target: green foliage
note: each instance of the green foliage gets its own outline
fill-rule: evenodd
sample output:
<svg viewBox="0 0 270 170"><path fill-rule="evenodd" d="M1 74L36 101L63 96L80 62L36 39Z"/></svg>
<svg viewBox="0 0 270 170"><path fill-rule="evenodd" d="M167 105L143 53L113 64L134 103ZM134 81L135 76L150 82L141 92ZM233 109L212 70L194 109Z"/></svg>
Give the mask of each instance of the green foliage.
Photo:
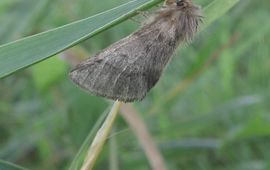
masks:
<svg viewBox="0 0 270 170"><path fill-rule="evenodd" d="M270 143L269 118L270 82L269 76L270 70L269 46L270 44L269 1L235 0L193 0L203 6L205 18L200 32L193 43L178 51L157 85L142 102L134 103L143 118L165 158L168 169L176 170L180 169L247 170L261 170L270 168ZM149 9L161 1L136 0L129 2L122 0L98 2L93 0L79 0L75 2L70 0L53 0L35 1L1 0L0 5L0 25L0 43L13 42L0 47L0 124L0 159L19 164L30 169L73 169L78 169L81 163L94 134L104 118L108 104L103 98L93 96L82 91L69 81L67 76L69 63L73 63L71 58L82 58L91 55L132 32L139 25L127 19L135 15L137 10ZM112 154L120 161L121 169L131 170L150 169L142 149L133 133L122 119L118 119L114 136L117 140L117 153ZM106 145L95 169L110 169L109 158L110 146ZM0 161L0 169L15 167L8 163ZM77 46L61 54L56 54L77 44ZM33 64L30 68L11 74ZM19 39L28 35L34 35L27 38ZM89 16L94 17L78 20ZM142 19L138 15L136 19Z"/></svg>

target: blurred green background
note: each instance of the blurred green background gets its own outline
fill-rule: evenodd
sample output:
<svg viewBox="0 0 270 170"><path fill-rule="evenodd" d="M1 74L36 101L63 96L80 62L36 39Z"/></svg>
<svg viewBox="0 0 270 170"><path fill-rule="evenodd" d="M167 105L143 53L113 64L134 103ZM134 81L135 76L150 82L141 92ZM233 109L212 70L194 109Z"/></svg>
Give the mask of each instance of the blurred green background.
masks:
<svg viewBox="0 0 270 170"><path fill-rule="evenodd" d="M142 102L135 102L134 107L138 110L163 156L169 169L176 170L180 169L187 170L199 169L206 170L261 170L270 169L270 57L269 53L270 41L270 0L242 0L227 13L200 33L190 45L186 45L178 50L156 87L152 90ZM67 75L74 58L81 59L92 55L101 49L129 34L139 26L135 21L128 20L58 55L10 76L0 80L0 159L15 163L30 169L49 170L67 169L81 145L97 120L110 105L107 100L87 94L71 83ZM110 9L126 2L122 0L106 0L100 1L90 0L12 0L0 0L0 44L4 44L20 38L57 27L98 13ZM125 121L119 116L115 125L114 131L109 139L113 139L117 152L110 150L111 145L105 146L95 169L110 169L110 154L119 160L119 169L132 170L146 170L150 168L145 155L135 136ZM193 0L205 8L213 0Z"/></svg>

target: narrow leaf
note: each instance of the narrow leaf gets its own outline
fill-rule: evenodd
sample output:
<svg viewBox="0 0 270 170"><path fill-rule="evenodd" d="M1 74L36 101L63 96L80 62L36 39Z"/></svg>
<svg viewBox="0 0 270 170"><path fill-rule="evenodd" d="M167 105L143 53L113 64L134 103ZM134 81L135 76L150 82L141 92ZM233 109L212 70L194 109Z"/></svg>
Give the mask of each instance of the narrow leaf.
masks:
<svg viewBox="0 0 270 170"><path fill-rule="evenodd" d="M56 54L81 42L86 39L91 37L96 34L133 16L137 14L137 11L146 9L151 7L162 0L134 0L118 7L99 14L64 26L42 33L1 46L0 47L0 78L8 75L20 69L22 69Z"/></svg>

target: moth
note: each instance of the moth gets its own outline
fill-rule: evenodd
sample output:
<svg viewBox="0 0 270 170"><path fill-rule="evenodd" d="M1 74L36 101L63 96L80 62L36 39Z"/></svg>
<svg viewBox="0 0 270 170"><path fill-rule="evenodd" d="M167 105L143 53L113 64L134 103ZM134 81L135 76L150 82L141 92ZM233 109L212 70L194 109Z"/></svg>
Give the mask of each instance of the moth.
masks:
<svg viewBox="0 0 270 170"><path fill-rule="evenodd" d="M115 43L88 59L77 65L70 73L70 77L77 85L95 95L105 97L109 99L117 100L125 102L131 102L143 99L147 93L159 80L164 69L177 47L184 42L190 42L197 31L202 19L202 15L201 8L193 4L191 0L165 0L163 7L153 14L137 31Z"/></svg>

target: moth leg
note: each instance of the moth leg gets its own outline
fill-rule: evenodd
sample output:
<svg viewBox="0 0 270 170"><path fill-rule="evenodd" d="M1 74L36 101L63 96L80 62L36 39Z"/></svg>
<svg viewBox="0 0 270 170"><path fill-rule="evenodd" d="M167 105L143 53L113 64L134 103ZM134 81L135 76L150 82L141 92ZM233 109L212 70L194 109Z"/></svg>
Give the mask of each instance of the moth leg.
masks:
<svg viewBox="0 0 270 170"><path fill-rule="evenodd" d="M150 15L149 12L145 11L137 11L137 13L145 18L149 18Z"/></svg>

